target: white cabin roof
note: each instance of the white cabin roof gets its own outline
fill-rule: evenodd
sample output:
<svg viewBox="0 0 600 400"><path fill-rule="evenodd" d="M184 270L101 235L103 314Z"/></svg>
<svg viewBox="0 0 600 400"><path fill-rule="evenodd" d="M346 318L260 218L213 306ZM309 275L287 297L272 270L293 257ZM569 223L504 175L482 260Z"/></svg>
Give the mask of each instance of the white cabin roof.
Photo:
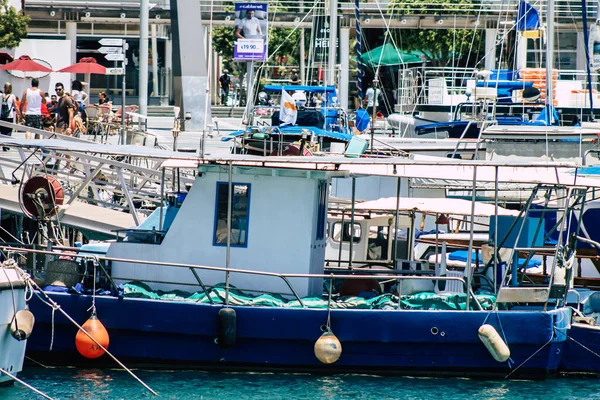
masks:
<svg viewBox="0 0 600 400"><path fill-rule="evenodd" d="M467 215L471 215L472 202L467 200L448 198L413 198L401 197L398 203L398 211L413 211L428 214ZM355 205L355 210L366 210L395 212L397 205L397 197L388 197L360 203ZM479 217L494 216L496 213L494 205L480 202L475 202L475 207L474 216ZM506 209L498 206L498 215L510 215L514 216L519 215L517 211ZM352 206L346 206L348 210Z"/></svg>

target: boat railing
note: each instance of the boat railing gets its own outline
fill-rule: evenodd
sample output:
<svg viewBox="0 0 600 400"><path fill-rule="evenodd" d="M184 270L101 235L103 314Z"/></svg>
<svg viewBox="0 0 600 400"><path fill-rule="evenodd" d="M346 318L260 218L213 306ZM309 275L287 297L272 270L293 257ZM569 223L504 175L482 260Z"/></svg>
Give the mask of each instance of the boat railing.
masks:
<svg viewBox="0 0 600 400"><path fill-rule="evenodd" d="M210 293L214 288L205 284L197 273L198 270L223 272L225 274L242 274L269 277L281 279L289 289L292 295L302 307L306 307L302 299L298 294L290 280L295 278L308 279L365 279L365 275L360 275L361 271L349 270L349 273L330 274L290 273L286 274L246 269L219 267L180 263L131 259L101 255L94 255L84 254L76 255L72 253L85 252L78 248L59 246L54 248L58 251L39 250L21 247L0 246L1 250L12 256L15 254L28 253L49 255L58 257L66 255L92 261L102 265L99 261L149 265L189 269L206 295L209 302L213 304ZM466 281L463 277L451 276L441 276L399 275L385 272L376 275L376 280L395 280L399 281L407 279L445 281L456 281L461 283L468 300L472 299L476 305L478 310L483 310L472 289L467 287ZM116 288L115 281L122 281L135 280L134 278L109 276L107 270L103 267L99 270L106 274L114 288ZM169 284L182 284L178 282L167 282L158 280L146 281L145 282Z"/></svg>

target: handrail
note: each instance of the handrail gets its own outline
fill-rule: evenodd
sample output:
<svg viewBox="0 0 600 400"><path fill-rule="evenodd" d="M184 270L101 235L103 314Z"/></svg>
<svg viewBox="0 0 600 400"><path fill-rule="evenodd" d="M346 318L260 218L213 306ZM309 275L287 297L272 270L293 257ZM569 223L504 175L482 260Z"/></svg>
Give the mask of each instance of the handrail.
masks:
<svg viewBox="0 0 600 400"><path fill-rule="evenodd" d="M206 266L183 263L175 263L155 261L148 261L102 256L90 256L82 255L78 257L84 257L107 261L162 266L196 269L234 273L275 277L283 280L303 308L304 303L289 280L291 278L326 279L331 279L331 274L301 274L297 273L285 274L271 272L230 268ZM378 279L391 279L395 280L416 279L443 281L452 280L462 282L467 297L472 296L481 311L481 306L477 301L471 287L467 291L466 282L462 277L438 276L403 276L382 274L377 276ZM6 246L0 246L0 249L16 253L30 253L54 255L60 255L60 253L44 250L35 250ZM364 279L365 275L343 274L334 276L339 279ZM126 279L117 276L115 279Z"/></svg>

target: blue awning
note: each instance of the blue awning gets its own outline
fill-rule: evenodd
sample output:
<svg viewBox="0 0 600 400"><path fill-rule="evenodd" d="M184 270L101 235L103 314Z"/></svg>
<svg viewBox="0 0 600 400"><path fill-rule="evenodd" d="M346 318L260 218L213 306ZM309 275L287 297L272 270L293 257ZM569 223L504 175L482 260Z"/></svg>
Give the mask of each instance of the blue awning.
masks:
<svg viewBox="0 0 600 400"><path fill-rule="evenodd" d="M335 92L336 90L334 86L320 86L298 85L284 85L286 86L278 85L265 85L263 90L269 92L281 92L282 88L288 91L299 91L301 90L307 92L320 92L322 93L326 91L329 92Z"/></svg>
<svg viewBox="0 0 600 400"><path fill-rule="evenodd" d="M589 166L578 169L577 172L578 175L600 175L600 165L592 165L594 166Z"/></svg>
<svg viewBox="0 0 600 400"><path fill-rule="evenodd" d="M352 134L337 132L328 131L315 127L293 126L287 126L289 127L278 128L282 135L298 136L302 136L302 130L310 130L314 135L319 136L326 137L338 140L347 142L351 140L353 136ZM245 130L238 130L222 138L221 137L221 141L229 141L244 134Z"/></svg>

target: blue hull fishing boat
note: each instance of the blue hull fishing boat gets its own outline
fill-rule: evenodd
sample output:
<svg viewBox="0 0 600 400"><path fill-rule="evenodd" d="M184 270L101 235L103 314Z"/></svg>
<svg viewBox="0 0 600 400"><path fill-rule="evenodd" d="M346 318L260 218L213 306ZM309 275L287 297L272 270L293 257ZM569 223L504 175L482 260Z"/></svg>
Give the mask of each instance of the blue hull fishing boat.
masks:
<svg viewBox="0 0 600 400"><path fill-rule="evenodd" d="M570 317L566 311L506 312L447 310L440 311L412 310L334 309L329 316L326 309L309 309L268 306L230 306L236 313L235 343L225 346L218 344L221 337L218 315L224 304L197 304L192 301L182 302L97 296L96 301L99 317L110 334L110 351L122 360L144 364L188 366L223 369L277 370L376 373L385 374L483 376L544 377L558 370L565 338L555 326L556 321L568 321ZM58 314L52 320L52 310L35 300L31 306L40 324L29 344L30 355L37 360L43 354L55 360L83 363L84 359L75 350L74 339L78 329ZM491 323L502 323L504 337L510 348L512 362L499 363L490 354L478 336L478 330L486 319ZM332 365L321 363L314 355L315 343L322 333L321 328L329 319L331 329L340 341L343 350L340 359ZM67 294L51 294L52 298L77 321L85 321L90 314L86 311L92 304L92 297ZM112 362L107 358L90 362L94 364ZM52 351L48 352L52 341Z"/></svg>
<svg viewBox="0 0 600 400"><path fill-rule="evenodd" d="M76 338L78 330L70 318L81 324L92 316L100 320L111 338L104 343L116 358L142 365L172 365L227 369L391 373L427 375L526 377L541 378L559 371L574 310L564 302L569 287L558 272L566 270L561 263L556 269L558 277L541 286L527 286L518 267L511 268L510 256L498 270L492 261L491 284L482 284L485 274L470 267L441 273L437 265L404 268L404 260L396 259L383 269L369 269L369 260L351 260L348 269L326 264L325 252L328 240L341 240L351 247L360 244L353 221L375 216L352 210L338 223L328 223L328 193L335 180L359 181L374 176L394 178L400 186L414 180L460 182L461 188L477 174L479 182L538 183L562 187L574 177L551 166L532 166L533 170L448 160L421 162L397 158L378 160L313 157L254 157L234 155L198 161L196 179L189 192L166 195L169 207L155 211L160 217L150 230L132 229L126 238L103 245L105 251L93 254L94 246L83 246L79 254L61 255L72 264L76 285L56 286L56 275L44 285L47 298L34 298L30 305L38 323L27 347L33 359L56 363L75 362L97 365L113 363L107 356L86 360ZM369 227L368 245L398 246L396 237L413 235L414 221L406 223L394 213L372 231ZM517 230L511 246L502 241L504 247L527 248L540 245L533 221L525 214L526 225L499 223L489 232ZM397 289L400 281L410 284L424 280L431 289L410 291ZM597 186L592 179L576 178L577 185ZM19 251L58 256L57 252L25 249ZM352 294L339 288L349 282L355 286ZM353 194L349 204L357 203Z"/></svg>

